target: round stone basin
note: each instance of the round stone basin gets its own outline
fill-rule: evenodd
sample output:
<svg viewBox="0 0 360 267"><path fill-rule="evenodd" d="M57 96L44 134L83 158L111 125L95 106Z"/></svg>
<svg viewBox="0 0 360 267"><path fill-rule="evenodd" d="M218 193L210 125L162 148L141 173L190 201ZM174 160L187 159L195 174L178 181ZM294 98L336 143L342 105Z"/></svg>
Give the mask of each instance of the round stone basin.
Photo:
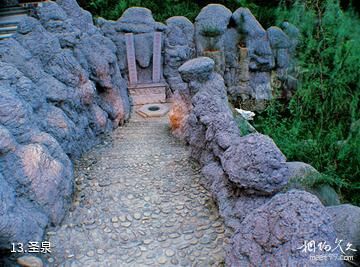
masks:
<svg viewBox="0 0 360 267"><path fill-rule="evenodd" d="M154 112L152 111L156 111L160 110L160 107L158 106L151 105L153 106L149 106L148 109L148 110Z"/></svg>
<svg viewBox="0 0 360 267"><path fill-rule="evenodd" d="M140 108L137 111L138 114L144 117L161 117L168 113L169 109L167 106L168 105L161 104L157 104L148 104L144 105Z"/></svg>

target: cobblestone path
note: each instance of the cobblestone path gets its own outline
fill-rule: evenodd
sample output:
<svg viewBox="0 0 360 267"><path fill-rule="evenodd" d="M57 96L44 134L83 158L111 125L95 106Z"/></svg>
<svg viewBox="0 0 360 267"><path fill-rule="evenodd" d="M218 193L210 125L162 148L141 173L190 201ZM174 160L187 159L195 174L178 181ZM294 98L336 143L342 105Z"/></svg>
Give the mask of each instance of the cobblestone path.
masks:
<svg viewBox="0 0 360 267"><path fill-rule="evenodd" d="M188 156L187 148L169 133L167 121L158 119L149 121L134 120L117 130L75 164L77 192L74 199L73 206L60 227L48 231L47 238L53 247L47 258L49 266L162 266L223 266L224 250L224 243L228 242L222 220L218 216L217 209L209 194L199 183L201 176L197 166L191 162Z"/></svg>

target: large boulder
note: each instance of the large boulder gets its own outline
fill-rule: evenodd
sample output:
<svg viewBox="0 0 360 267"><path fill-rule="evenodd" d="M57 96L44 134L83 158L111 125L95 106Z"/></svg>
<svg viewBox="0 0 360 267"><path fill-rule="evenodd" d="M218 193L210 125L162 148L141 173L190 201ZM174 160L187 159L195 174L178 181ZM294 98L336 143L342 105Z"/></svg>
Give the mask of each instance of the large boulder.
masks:
<svg viewBox="0 0 360 267"><path fill-rule="evenodd" d="M232 18L236 25L237 31L245 37L245 44L248 49L250 59L250 63L249 68L254 71L267 71L271 70L274 66L274 61L271 48L270 43L265 30L256 19L248 8L239 8L233 13Z"/></svg>
<svg viewBox="0 0 360 267"><path fill-rule="evenodd" d="M247 215L232 238L231 243L231 248L226 259L228 266L327 266L343 266L340 261L327 257L328 252L324 250L316 249L319 244L334 246L336 239L336 233L334 229L330 218L325 209L316 197L307 192L294 190L283 194L278 194L266 203ZM312 261L310 257L312 255L319 257L325 257L326 260ZM316 248L310 246L308 242L314 242ZM339 251L334 252L340 256ZM315 248L317 253L312 253Z"/></svg>
<svg viewBox="0 0 360 267"><path fill-rule="evenodd" d="M230 10L223 6L218 4L209 4L202 9L198 15L195 20L195 38L197 54L199 56L204 56L209 57L213 59L215 63L215 71L224 76L225 68L225 42L224 44L225 37L225 33L228 27L230 19L232 14Z"/></svg>
<svg viewBox="0 0 360 267"><path fill-rule="evenodd" d="M326 210L331 217L334 223L334 227L336 231L338 239L342 240L342 246L346 249L347 243L351 244L350 249L346 251L347 255L356 256L355 262L360 262L360 207L355 206L350 204L342 204L344 205L331 206L326 208Z"/></svg>
<svg viewBox="0 0 360 267"><path fill-rule="evenodd" d="M215 62L211 59L206 57L200 57L188 61L182 65L179 69L182 78L185 82L196 81L207 81L213 71Z"/></svg>
<svg viewBox="0 0 360 267"><path fill-rule="evenodd" d="M194 26L188 19L184 17L176 16L177 17L172 17L166 20L167 28L165 34L165 45L164 52L165 50L164 67L164 75L172 91L186 91L187 87L186 83L183 82L179 73L178 69L182 64L188 60L193 57L194 51Z"/></svg>
<svg viewBox="0 0 360 267"><path fill-rule="evenodd" d="M281 190L288 182L289 173L285 163L286 159L285 157L269 137L257 133L241 137L238 142L228 148L221 159L222 164L230 179L233 182L239 187L250 193L265 194L273 194Z"/></svg>
<svg viewBox="0 0 360 267"><path fill-rule="evenodd" d="M340 200L338 195L336 192L330 185L322 183L318 184L317 180L321 175L315 168L310 165L303 162L287 162L286 164L289 170L290 175L289 178L289 182L287 186L287 190L292 189L297 189L304 190L316 195L325 206L340 205Z"/></svg>

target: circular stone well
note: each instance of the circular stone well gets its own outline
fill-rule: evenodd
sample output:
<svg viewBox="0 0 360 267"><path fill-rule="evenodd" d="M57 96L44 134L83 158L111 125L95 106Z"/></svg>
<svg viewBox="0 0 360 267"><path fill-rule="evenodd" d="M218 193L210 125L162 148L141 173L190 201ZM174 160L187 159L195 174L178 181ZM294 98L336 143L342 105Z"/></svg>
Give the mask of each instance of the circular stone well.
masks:
<svg viewBox="0 0 360 267"><path fill-rule="evenodd" d="M148 104L144 105L137 110L137 113L142 116L145 117L161 117L168 113L169 109L167 106L167 105L155 103L156 104Z"/></svg>

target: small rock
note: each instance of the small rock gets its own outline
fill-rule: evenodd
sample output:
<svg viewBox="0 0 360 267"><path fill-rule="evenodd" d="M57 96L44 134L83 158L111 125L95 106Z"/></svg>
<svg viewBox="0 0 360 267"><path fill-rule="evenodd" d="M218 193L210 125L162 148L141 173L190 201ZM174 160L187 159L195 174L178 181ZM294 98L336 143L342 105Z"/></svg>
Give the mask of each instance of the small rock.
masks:
<svg viewBox="0 0 360 267"><path fill-rule="evenodd" d="M140 213L134 213L134 215L133 215L136 220L140 220L142 216L141 215Z"/></svg>
<svg viewBox="0 0 360 267"><path fill-rule="evenodd" d="M120 224L122 225L122 226L127 228L131 226L132 223L130 222L124 222Z"/></svg>
<svg viewBox="0 0 360 267"><path fill-rule="evenodd" d="M147 245L153 242L152 241L151 239L146 239L142 242L146 245Z"/></svg>
<svg viewBox="0 0 360 267"><path fill-rule="evenodd" d="M93 257L95 255L94 251L90 250L92 251L88 251L86 255L89 257Z"/></svg>
<svg viewBox="0 0 360 267"><path fill-rule="evenodd" d="M43 263L41 259L37 257L33 256L22 256L17 259L17 263L21 266L26 267L43 267Z"/></svg>
<svg viewBox="0 0 360 267"><path fill-rule="evenodd" d="M121 215L120 214L119 219L121 222L125 222L126 220L126 219L125 215Z"/></svg>
<svg viewBox="0 0 360 267"><path fill-rule="evenodd" d="M114 223L117 223L118 222L118 218L116 217L114 217L110 220Z"/></svg>
<svg viewBox="0 0 360 267"><path fill-rule="evenodd" d="M171 257L175 255L175 252L171 249L166 249L165 251L165 255L169 257Z"/></svg>
<svg viewBox="0 0 360 267"><path fill-rule="evenodd" d="M98 248L97 253L101 255L105 253L104 249L99 249Z"/></svg>
<svg viewBox="0 0 360 267"><path fill-rule="evenodd" d="M158 258L158 263L161 264L165 264L167 261L167 259L163 256L162 256Z"/></svg>

